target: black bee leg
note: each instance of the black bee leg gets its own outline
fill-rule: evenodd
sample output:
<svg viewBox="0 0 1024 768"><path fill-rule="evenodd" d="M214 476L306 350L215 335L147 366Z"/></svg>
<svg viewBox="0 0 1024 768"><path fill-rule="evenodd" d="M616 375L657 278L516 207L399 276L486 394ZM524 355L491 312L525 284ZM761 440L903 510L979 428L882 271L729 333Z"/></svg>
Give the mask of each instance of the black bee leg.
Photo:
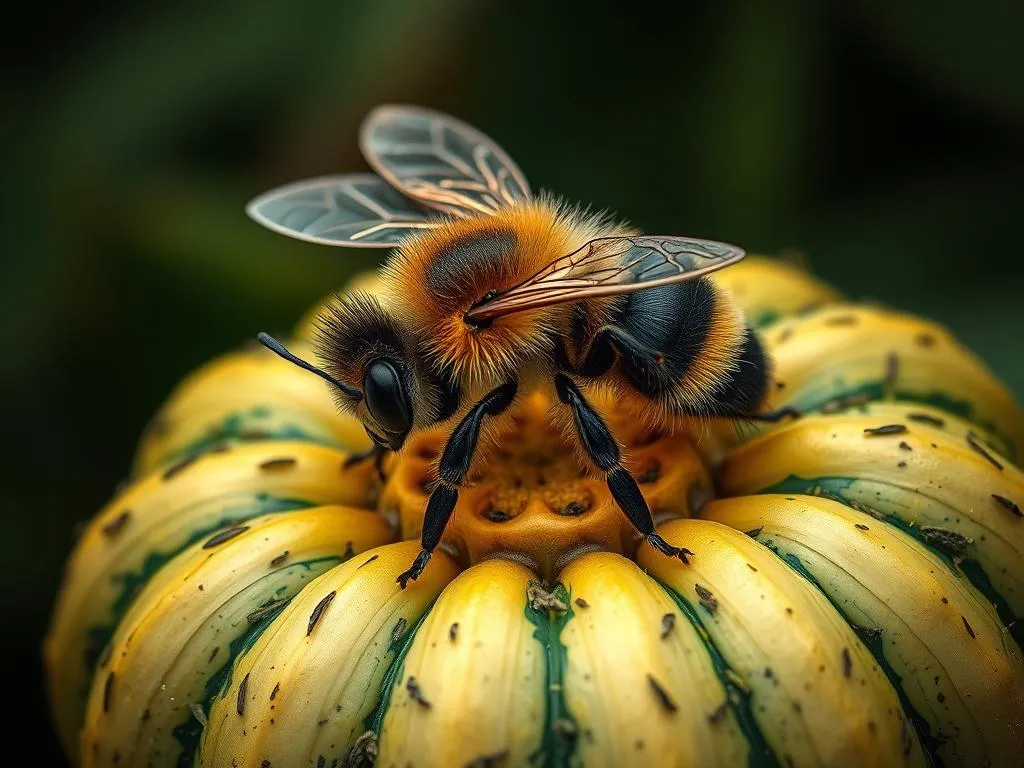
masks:
<svg viewBox="0 0 1024 768"><path fill-rule="evenodd" d="M800 412L791 406L785 406L774 411L744 415L738 418L754 421L770 423L776 423L788 419L796 419L801 416Z"/></svg>
<svg viewBox="0 0 1024 768"><path fill-rule="evenodd" d="M386 479L383 469L383 461L389 449L379 445L375 444L365 451L351 455L343 462L343 468L347 469L370 459L374 459L374 464L380 481L384 482Z"/></svg>
<svg viewBox="0 0 1024 768"><path fill-rule="evenodd" d="M416 580L425 568L434 550L439 543L458 499L458 487L463 481L475 452L484 416L498 416L512 403L517 390L517 381L512 381L498 387L489 393L469 411L448 438L439 463L439 481L432 491L427 503L421 536L421 550L410 569L401 574L396 580L404 590L409 580Z"/></svg>
<svg viewBox="0 0 1024 768"><path fill-rule="evenodd" d="M621 452L606 423L586 400L582 393L568 377L561 373L555 375L555 385L560 400L572 409L576 429L583 448L598 467L606 473L606 480L612 495L631 523L655 549L670 557L678 557L682 562L687 563L687 556L695 554L688 549L672 546L655 532L652 514L634 478L621 464Z"/></svg>

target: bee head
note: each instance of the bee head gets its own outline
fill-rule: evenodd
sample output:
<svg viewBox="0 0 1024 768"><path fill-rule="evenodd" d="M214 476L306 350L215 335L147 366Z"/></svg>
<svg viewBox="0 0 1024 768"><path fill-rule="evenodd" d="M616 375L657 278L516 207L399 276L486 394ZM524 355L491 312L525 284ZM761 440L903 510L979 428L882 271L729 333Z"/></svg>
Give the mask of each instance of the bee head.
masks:
<svg viewBox="0 0 1024 768"><path fill-rule="evenodd" d="M338 408L352 413L361 421L368 435L377 446L394 451L400 451L412 429L430 426L452 415L458 406L460 389L455 379L430 365L422 339L394 316L386 312L375 297L366 293L355 293L330 303L316 320L314 347L323 369L297 357L270 336L260 333L259 340L278 355L333 384Z"/></svg>

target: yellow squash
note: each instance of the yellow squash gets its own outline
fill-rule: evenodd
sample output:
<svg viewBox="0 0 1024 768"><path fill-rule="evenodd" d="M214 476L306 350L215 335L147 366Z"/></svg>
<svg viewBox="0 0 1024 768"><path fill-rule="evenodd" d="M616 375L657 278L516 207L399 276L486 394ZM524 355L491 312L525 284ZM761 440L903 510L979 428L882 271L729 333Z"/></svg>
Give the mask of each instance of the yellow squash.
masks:
<svg viewBox="0 0 1024 768"><path fill-rule="evenodd" d="M719 481L724 495L731 496L765 492L806 493L831 497L892 521L960 563L975 582L1016 616L1024 616L1024 519L1020 511L1024 502L1024 474L974 433L937 427L932 420L915 419L912 411L906 419L880 420L876 414L862 414L854 410L845 413L804 417L761 436L734 451L720 468Z"/></svg>
<svg viewBox="0 0 1024 768"><path fill-rule="evenodd" d="M418 551L417 542L405 542L372 549L321 575L300 593L235 665L230 680L212 706L197 763L202 766L327 765L343 763L368 729L366 722L378 707L389 666L414 627L458 569L444 553L436 553L422 576L403 591L395 581Z"/></svg>
<svg viewBox="0 0 1024 768"><path fill-rule="evenodd" d="M222 356L198 369L179 385L150 422L137 448L133 474L139 476L161 465L207 450L238 442L269 440L304 440L355 451L366 449L370 442L355 416L339 411L327 383L254 343L248 348ZM299 356L310 357L312 352L308 344L296 343L291 348Z"/></svg>
<svg viewBox="0 0 1024 768"><path fill-rule="evenodd" d="M761 495L718 500L707 505L702 516L750 533L813 582L869 644L880 662L886 665L907 706L924 721L927 736L944 766L996 765L1019 748L1022 736L1014 714L1024 713L1024 669L1019 648L1007 634L991 605L941 558L900 530L832 500L807 496Z"/></svg>
<svg viewBox="0 0 1024 768"><path fill-rule="evenodd" d="M688 567L643 545L637 557L641 567L671 588L707 633L709 643L717 649L735 677L736 685L749 695L754 720L762 737L782 763L803 766L865 765L924 766L925 758L912 726L903 713L895 690L869 651L824 596L767 549L743 533L711 521L680 520L667 523L659 529L668 541L684 544L695 553Z"/></svg>
<svg viewBox="0 0 1024 768"><path fill-rule="evenodd" d="M242 445L224 452L209 453L159 469L138 480L113 499L88 525L72 554L44 646L50 694L61 739L70 751L77 738L87 693L95 665L119 621L141 589L165 563L190 544L243 525L247 519L264 514L333 503L367 507L378 482L371 466L344 470L347 454L315 444L283 441Z"/></svg>
<svg viewBox="0 0 1024 768"><path fill-rule="evenodd" d="M510 765L524 765L541 749L545 723L546 689L544 648L535 636L535 627L527 618L527 592L533 575L523 566L503 560L491 560L468 569L447 586L415 634L407 653L394 674L381 727L379 764L401 766L411 764L425 768L469 765L489 758Z"/></svg>
<svg viewBox="0 0 1024 768"><path fill-rule="evenodd" d="M292 598L319 574L347 559L389 541L394 532L382 517L369 511L334 505L257 518L246 523L246 530L219 543L213 538L193 545L161 569L123 617L94 679L86 714L81 753L84 766L116 765L145 767L157 753L168 763L179 764L193 756L211 699L240 651L253 642Z"/></svg>
<svg viewBox="0 0 1024 768"><path fill-rule="evenodd" d="M776 383L774 406L789 405L803 412L835 408L845 404L880 399L910 401L938 406L999 436L1001 450L1015 457L1024 441L1024 415L1006 389L977 357L963 346L942 326L913 316L872 306L849 304L832 304L804 315L787 319L766 329L762 336L774 362Z"/></svg>

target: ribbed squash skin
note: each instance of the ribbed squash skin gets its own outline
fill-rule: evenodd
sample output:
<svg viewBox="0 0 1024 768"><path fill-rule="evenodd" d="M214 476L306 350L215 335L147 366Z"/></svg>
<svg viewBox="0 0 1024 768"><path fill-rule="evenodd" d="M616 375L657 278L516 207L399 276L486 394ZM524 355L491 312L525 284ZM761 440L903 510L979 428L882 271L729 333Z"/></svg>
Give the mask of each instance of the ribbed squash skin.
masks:
<svg viewBox="0 0 1024 768"><path fill-rule="evenodd" d="M794 406L802 417L774 425L703 424L670 437L620 418L613 403L600 398L666 539L695 551L688 566L639 545L599 479L584 472L569 440L547 426L549 402L531 397L475 467L442 546L421 579L402 591L394 581L418 550L417 536L444 433L415 436L404 454L386 461L386 480L346 459L367 444L359 423L338 412L324 383L258 349L228 353L186 379L157 414L138 447L132 483L94 518L73 552L44 650L58 733L74 762L90 766L559 766L970 766L1019 764L1024 750L1024 501L1024 475L1014 462L1024 442L1024 416L1004 387L940 325L878 307L844 303L837 292L794 265L754 256L714 277L745 309L774 359L773 406ZM305 355L316 317L312 313L297 324L294 341ZM380 290L373 275L357 278L348 289Z"/></svg>

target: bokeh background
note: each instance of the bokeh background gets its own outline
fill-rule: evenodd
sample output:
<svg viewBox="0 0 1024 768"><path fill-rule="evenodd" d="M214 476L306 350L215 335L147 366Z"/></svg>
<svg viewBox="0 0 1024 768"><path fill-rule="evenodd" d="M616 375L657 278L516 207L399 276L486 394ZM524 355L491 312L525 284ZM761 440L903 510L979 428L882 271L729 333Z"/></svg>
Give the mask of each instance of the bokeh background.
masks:
<svg viewBox="0 0 1024 768"><path fill-rule="evenodd" d="M608 16L593 2L485 2L481 0L239 0L109 1L74 5L20 4L20 21L5 23L0 144L4 149L0 263L0 391L4 430L2 461L6 638L16 663L18 711L47 729L37 649L76 522L98 509L127 470L135 441L148 418L180 376L263 329L285 330L309 304L379 257L375 252L344 252L290 241L260 229L242 215L246 199L270 186L311 175L364 168L355 144L358 122L371 105L391 101L425 104L457 114L500 140L537 186L620 212L645 229L728 239L756 251L803 259L853 297L868 297L922 313L951 325L1020 394L1024 394L1021 232L1024 191L1024 4L997 0L958 4L919 0L649 3L630 1ZM60 764L48 738L35 741L40 765Z"/></svg>

